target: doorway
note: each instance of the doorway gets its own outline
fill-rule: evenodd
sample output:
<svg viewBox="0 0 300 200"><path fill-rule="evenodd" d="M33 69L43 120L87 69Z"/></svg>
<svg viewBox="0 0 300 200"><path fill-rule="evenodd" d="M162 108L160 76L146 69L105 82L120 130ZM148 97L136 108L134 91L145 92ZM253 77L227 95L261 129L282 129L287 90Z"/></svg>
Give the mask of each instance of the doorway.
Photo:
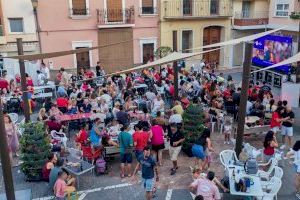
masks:
<svg viewBox="0 0 300 200"><path fill-rule="evenodd" d="M250 16L250 1L243 1L242 4L242 18L249 18Z"/></svg>
<svg viewBox="0 0 300 200"><path fill-rule="evenodd" d="M122 4L122 0L107 0L107 21L112 23L115 22L123 22L123 17L124 13Z"/></svg>
<svg viewBox="0 0 300 200"><path fill-rule="evenodd" d="M221 27L217 26L212 26L204 28L203 35L203 46L216 43L219 43L221 39ZM220 55L220 50L217 50L203 54L203 58L205 59L206 64L207 64L213 68L215 68L219 65ZM210 50L208 49L203 49L206 50Z"/></svg>
<svg viewBox="0 0 300 200"><path fill-rule="evenodd" d="M191 0L183 0L183 5L182 3L183 9L183 15L191 16L192 15L193 5L193 1Z"/></svg>
<svg viewBox="0 0 300 200"><path fill-rule="evenodd" d="M143 64L149 63L147 62L150 61L152 62L154 58L154 43L145 43L147 44L143 44Z"/></svg>
<svg viewBox="0 0 300 200"><path fill-rule="evenodd" d="M193 31L191 30L183 30L182 33L182 52L187 53L188 53L192 52L193 42Z"/></svg>
<svg viewBox="0 0 300 200"><path fill-rule="evenodd" d="M80 69L81 68L85 68L90 67L90 58L89 51L86 52L76 53L76 58L77 68L78 73ZM76 49L87 48L85 47L76 47Z"/></svg>

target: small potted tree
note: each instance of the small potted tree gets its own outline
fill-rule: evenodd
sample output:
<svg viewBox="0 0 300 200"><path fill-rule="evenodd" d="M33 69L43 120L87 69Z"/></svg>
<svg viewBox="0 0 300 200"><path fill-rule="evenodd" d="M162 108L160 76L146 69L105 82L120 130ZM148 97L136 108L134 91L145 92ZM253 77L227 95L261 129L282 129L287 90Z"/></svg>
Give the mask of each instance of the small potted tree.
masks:
<svg viewBox="0 0 300 200"><path fill-rule="evenodd" d="M21 155L20 159L24 162L21 165L21 170L25 175L27 181L38 181L42 180L42 169L46 159L50 152L51 147L50 146L50 138L48 137L43 123L39 122L37 123L27 123L23 125L24 131L20 140L20 145Z"/></svg>

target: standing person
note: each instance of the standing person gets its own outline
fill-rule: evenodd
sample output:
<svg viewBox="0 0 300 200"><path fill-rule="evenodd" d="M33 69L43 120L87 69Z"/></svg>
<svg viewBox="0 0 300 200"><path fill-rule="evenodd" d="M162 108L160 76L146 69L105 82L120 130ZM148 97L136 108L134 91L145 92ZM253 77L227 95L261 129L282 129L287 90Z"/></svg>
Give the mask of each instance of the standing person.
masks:
<svg viewBox="0 0 300 200"><path fill-rule="evenodd" d="M150 136L152 147L153 155L156 160L159 164L159 166L162 166L162 152L165 147L164 142L164 132L163 128L159 125L156 119L153 119L152 124Z"/></svg>
<svg viewBox="0 0 300 200"><path fill-rule="evenodd" d="M266 134L265 139L263 144L264 146L264 151L263 149L264 156L264 160L266 163L273 157L274 157L275 152L275 148L279 147L278 146L278 143L275 135L273 131L270 131Z"/></svg>
<svg viewBox="0 0 300 200"><path fill-rule="evenodd" d="M44 74L39 70L35 71L37 72L37 82L38 86L46 85L45 84L45 80L46 78Z"/></svg>
<svg viewBox="0 0 300 200"><path fill-rule="evenodd" d="M300 198L300 142L298 139L294 145L291 151L287 153L287 158L291 158L289 157L294 156L294 159L293 166L296 172L295 181L296 191L296 195L299 200Z"/></svg>
<svg viewBox="0 0 300 200"><path fill-rule="evenodd" d="M67 72L66 72L64 68L61 68L60 70L62 74L61 75L61 81L65 87L66 86L67 86L69 82L69 76Z"/></svg>
<svg viewBox="0 0 300 200"><path fill-rule="evenodd" d="M41 71L44 75L47 80L51 79L50 78L50 71L48 67L43 63L41 65Z"/></svg>
<svg viewBox="0 0 300 200"><path fill-rule="evenodd" d="M285 145L287 139L288 146L290 149L292 146L293 128L294 120L295 116L291 108L292 107L287 107L282 115L282 120L281 118L282 124L282 132L281 130L282 137L282 141L283 145L279 148L281 149L285 149L286 146ZM286 137L287 135L287 138Z"/></svg>
<svg viewBox="0 0 300 200"><path fill-rule="evenodd" d="M100 146L102 141L102 137L100 129L101 123L101 122L100 118L96 118L93 125L91 130L90 131L90 141L93 147L97 147L96 148Z"/></svg>
<svg viewBox="0 0 300 200"><path fill-rule="evenodd" d="M135 155L137 159L137 161L142 154L143 154L143 150L146 145L147 147L147 145L149 138L149 133L141 129L143 128L141 124L141 122L140 122L134 126L135 131L132 136L133 138L135 149Z"/></svg>
<svg viewBox="0 0 300 200"><path fill-rule="evenodd" d="M170 127L171 131L169 132L168 137L170 141L170 147L169 152L171 161L173 162L173 166L171 170L171 175L175 175L178 168L178 164L177 162L178 156L181 150L183 141L185 140L184 135L180 131L177 126L177 124L171 124Z"/></svg>
<svg viewBox="0 0 300 200"><path fill-rule="evenodd" d="M51 152L47 157L47 160L43 166L42 171L42 177L44 181L49 182L49 178L51 170L52 170L57 162L57 158L55 154Z"/></svg>
<svg viewBox="0 0 300 200"><path fill-rule="evenodd" d="M200 195L204 197L202 198L205 200L220 200L221 198L218 188L214 183L213 180L215 176L214 172L209 171L207 175L207 177L201 177L197 179L190 185L190 189L192 190L196 190L196 195Z"/></svg>
<svg viewBox="0 0 300 200"><path fill-rule="evenodd" d="M276 134L279 132L281 124L280 114L283 108L281 107L277 107L277 109L272 113L270 125L271 130Z"/></svg>
<svg viewBox="0 0 300 200"><path fill-rule="evenodd" d="M232 121L233 121L231 117L225 117L224 126L224 132L223 130L224 136L224 144L230 144L230 135L232 131Z"/></svg>
<svg viewBox="0 0 300 200"><path fill-rule="evenodd" d="M121 127L121 131L118 136L118 140L120 147L121 166L121 178L123 178L125 177L125 173L126 171L129 178L131 175L131 169L133 145L133 140L131 134L129 133L128 132L129 129L127 124L124 124L122 128ZM128 166L125 166L126 165Z"/></svg>
<svg viewBox="0 0 300 200"><path fill-rule="evenodd" d="M14 123L12 121L9 115L5 115L4 117L5 129L7 138L8 150L10 161L12 165L14 165L13 160L13 154L17 154L16 153L19 148L19 143L17 134ZM3 132L2 134L4 134Z"/></svg>
<svg viewBox="0 0 300 200"><path fill-rule="evenodd" d="M156 181L159 181L158 169L157 168L156 163L153 157L151 156L150 149L147 145L143 150L143 154L139 157L137 166L136 167L134 171L133 176L135 177L136 174L139 168L142 167L142 172L143 184L146 191L146 200L149 200L153 198L156 191L155 187L153 186L155 185L154 181L154 177L156 174ZM155 175L154 173L155 170Z"/></svg>

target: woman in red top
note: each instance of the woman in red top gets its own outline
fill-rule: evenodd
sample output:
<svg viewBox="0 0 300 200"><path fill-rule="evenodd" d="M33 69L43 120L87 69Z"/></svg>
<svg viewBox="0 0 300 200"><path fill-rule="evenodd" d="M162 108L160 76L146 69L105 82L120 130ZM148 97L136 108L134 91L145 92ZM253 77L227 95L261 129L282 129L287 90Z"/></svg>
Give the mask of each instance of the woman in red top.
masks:
<svg viewBox="0 0 300 200"><path fill-rule="evenodd" d="M87 142L88 138L88 134L87 132L88 128L88 124L83 123L81 126L81 128L79 132L76 137L75 141L81 145L85 145Z"/></svg>
<svg viewBox="0 0 300 200"><path fill-rule="evenodd" d="M273 131L269 131L266 135L265 137L264 144L264 152L263 150L264 156L264 161L267 162L274 156L275 152L275 148L279 147L278 146L278 143L275 135Z"/></svg>
<svg viewBox="0 0 300 200"><path fill-rule="evenodd" d="M270 126L271 130L275 133L277 133L279 131L281 124L281 120L280 115L282 108L283 107L278 107L272 114Z"/></svg>
<svg viewBox="0 0 300 200"><path fill-rule="evenodd" d="M49 182L49 177L51 169L53 169L57 161L57 158L55 154L51 153L52 154L48 155L47 159L48 159L45 163L42 169L42 177L44 181Z"/></svg>
<svg viewBox="0 0 300 200"><path fill-rule="evenodd" d="M26 73L26 80L27 86L29 86L33 87L34 86L32 78Z"/></svg>
<svg viewBox="0 0 300 200"><path fill-rule="evenodd" d="M147 147L147 145L149 138L149 133L145 130L147 129L143 127L143 123L140 121L139 123L134 126L135 131L132 136L133 138L135 149L135 155L138 161L140 157L142 154L143 156L143 150L146 145Z"/></svg>
<svg viewBox="0 0 300 200"><path fill-rule="evenodd" d="M58 108L62 113L66 113L68 108L69 103L68 99L63 96L61 96L57 98L56 103Z"/></svg>

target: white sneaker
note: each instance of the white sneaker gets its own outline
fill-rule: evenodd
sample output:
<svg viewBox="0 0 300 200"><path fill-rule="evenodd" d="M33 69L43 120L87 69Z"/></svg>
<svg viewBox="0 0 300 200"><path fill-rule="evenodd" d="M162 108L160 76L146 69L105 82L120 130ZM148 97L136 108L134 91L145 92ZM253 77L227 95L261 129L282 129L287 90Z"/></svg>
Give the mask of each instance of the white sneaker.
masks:
<svg viewBox="0 0 300 200"><path fill-rule="evenodd" d="M230 141L228 141L227 144L230 145Z"/></svg>
<svg viewBox="0 0 300 200"><path fill-rule="evenodd" d="M287 146L283 145L279 148L282 150L286 148L285 147Z"/></svg>
<svg viewBox="0 0 300 200"><path fill-rule="evenodd" d="M225 144L228 142L224 141L224 145Z"/></svg>

